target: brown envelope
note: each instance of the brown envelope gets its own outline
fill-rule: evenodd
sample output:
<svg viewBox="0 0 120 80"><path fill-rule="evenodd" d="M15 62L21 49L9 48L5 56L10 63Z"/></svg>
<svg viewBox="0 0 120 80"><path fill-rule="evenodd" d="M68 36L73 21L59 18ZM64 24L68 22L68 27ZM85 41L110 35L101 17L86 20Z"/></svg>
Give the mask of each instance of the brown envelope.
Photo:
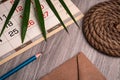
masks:
<svg viewBox="0 0 120 80"><path fill-rule="evenodd" d="M67 61L57 68L55 69L50 73L40 79L41 80L106 80L105 78L98 70L88 59L83 53L81 53L71 59Z"/></svg>

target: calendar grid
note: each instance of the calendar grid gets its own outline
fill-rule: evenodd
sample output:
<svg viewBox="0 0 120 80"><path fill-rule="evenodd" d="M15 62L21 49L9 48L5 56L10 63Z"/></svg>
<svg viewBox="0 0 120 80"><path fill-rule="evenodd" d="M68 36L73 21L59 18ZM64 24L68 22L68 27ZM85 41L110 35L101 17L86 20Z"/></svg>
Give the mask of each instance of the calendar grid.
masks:
<svg viewBox="0 0 120 80"><path fill-rule="evenodd" d="M7 38L9 37L5 36L6 38L6 39L11 47L14 48L10 42L14 37L15 38L16 38L17 35L12 38L10 39ZM9 29L13 29L13 28L18 25L16 21L13 19L15 18L12 18L15 22L13 22L17 24L14 26L14 25ZM7 8L5 9L8 10L9 12L9 10L5 4L3 5ZM4 35L7 31L3 33ZM11 6L12 6L12 5L11 4Z"/></svg>
<svg viewBox="0 0 120 80"><path fill-rule="evenodd" d="M24 51L30 48L32 44L33 45L34 43L34 45L43 40L42 35L40 30L39 25L35 16L34 7L34 6L32 3L30 17L28 24L28 27L25 39L25 41L22 45L21 40L20 33L21 21L22 17L21 15L23 12L23 10L21 10L23 7L20 5L23 5L24 1L22 0L21 0L20 4L18 6L20 9L20 11L18 8L18 14L15 10L15 12L12 17L10 21L12 22L10 23L9 23L8 27L5 31L0 39L3 38L5 42L3 43L0 42L0 65L1 63L1 59L2 59L8 56L12 56L6 60L3 60L2 63L5 62L15 56L16 56ZM42 7L43 13L43 17L44 15L46 29L47 35L53 35L55 29L55 32L61 30L62 29L58 26L62 26L61 25L59 21L56 17L52 11L48 6L46 2L44 0L40 0L43 8ZM55 7L59 13L60 16L66 25L67 23L69 24L74 23L72 22L71 22L71 18L69 16L62 6L60 5L62 4L58 3L58 0L52 0L52 1L55 5L57 7ZM79 15L79 19L83 16L79 9L70 1L65 1L75 17L78 17ZM0 6L3 6L5 7L3 11L6 11L3 13L0 12L0 17L3 14L7 15L7 11L9 11L10 6L5 6L7 4L12 4L8 1L2 4L0 4ZM9 47L8 51L4 51L5 48L6 50L5 46ZM3 22L4 21L0 22L3 23ZM71 23L68 23L70 21ZM14 54L11 53L14 52ZM27 49L23 49L26 48L27 48ZM13 0L9 0L11 1ZM57 30L58 28L59 30ZM22 49L23 51L21 51ZM63 27L62 28L63 30Z"/></svg>
<svg viewBox="0 0 120 80"><path fill-rule="evenodd" d="M9 47L10 48L11 46L11 50L7 50L7 51L11 51L13 47L10 43L6 36L5 37L5 32L6 32L5 30L2 36L4 36L6 41L1 45L3 45L8 44L7 49ZM7 9L5 5L3 3L3 5L5 9L4 14L6 14ZM5 50L4 49L4 51L5 51Z"/></svg>

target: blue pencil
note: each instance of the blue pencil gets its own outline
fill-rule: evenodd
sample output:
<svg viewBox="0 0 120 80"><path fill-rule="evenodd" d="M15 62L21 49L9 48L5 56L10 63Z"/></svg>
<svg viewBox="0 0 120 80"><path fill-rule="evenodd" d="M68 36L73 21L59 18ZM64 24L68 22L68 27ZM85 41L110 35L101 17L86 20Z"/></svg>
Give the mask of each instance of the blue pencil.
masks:
<svg viewBox="0 0 120 80"><path fill-rule="evenodd" d="M18 71L27 65L35 60L42 55L40 54L42 53L39 53L31 57L25 61L14 68L6 73L0 77L0 80L4 80L10 76Z"/></svg>

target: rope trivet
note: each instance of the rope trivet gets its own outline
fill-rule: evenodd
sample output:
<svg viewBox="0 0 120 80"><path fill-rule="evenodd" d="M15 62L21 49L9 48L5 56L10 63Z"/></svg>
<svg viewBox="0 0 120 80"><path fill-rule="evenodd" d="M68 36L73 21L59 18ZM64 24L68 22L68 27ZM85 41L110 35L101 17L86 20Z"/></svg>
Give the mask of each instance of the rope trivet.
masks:
<svg viewBox="0 0 120 80"><path fill-rule="evenodd" d="M114 56L120 56L120 0L111 0L111 1L100 3L91 8L85 16L83 22L83 31L86 38L91 45L98 50L109 55Z"/></svg>

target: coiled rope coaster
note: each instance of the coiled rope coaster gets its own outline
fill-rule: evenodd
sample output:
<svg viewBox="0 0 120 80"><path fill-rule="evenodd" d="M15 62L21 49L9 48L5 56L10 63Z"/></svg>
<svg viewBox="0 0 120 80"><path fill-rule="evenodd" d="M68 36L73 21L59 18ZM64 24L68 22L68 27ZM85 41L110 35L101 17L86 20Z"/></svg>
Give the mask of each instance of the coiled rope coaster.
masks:
<svg viewBox="0 0 120 80"><path fill-rule="evenodd" d="M110 0L112 1L108 1L106 2L100 3L91 8L85 16L83 22L83 32L86 38L91 45L98 50L109 55L114 56L120 56L120 0Z"/></svg>

